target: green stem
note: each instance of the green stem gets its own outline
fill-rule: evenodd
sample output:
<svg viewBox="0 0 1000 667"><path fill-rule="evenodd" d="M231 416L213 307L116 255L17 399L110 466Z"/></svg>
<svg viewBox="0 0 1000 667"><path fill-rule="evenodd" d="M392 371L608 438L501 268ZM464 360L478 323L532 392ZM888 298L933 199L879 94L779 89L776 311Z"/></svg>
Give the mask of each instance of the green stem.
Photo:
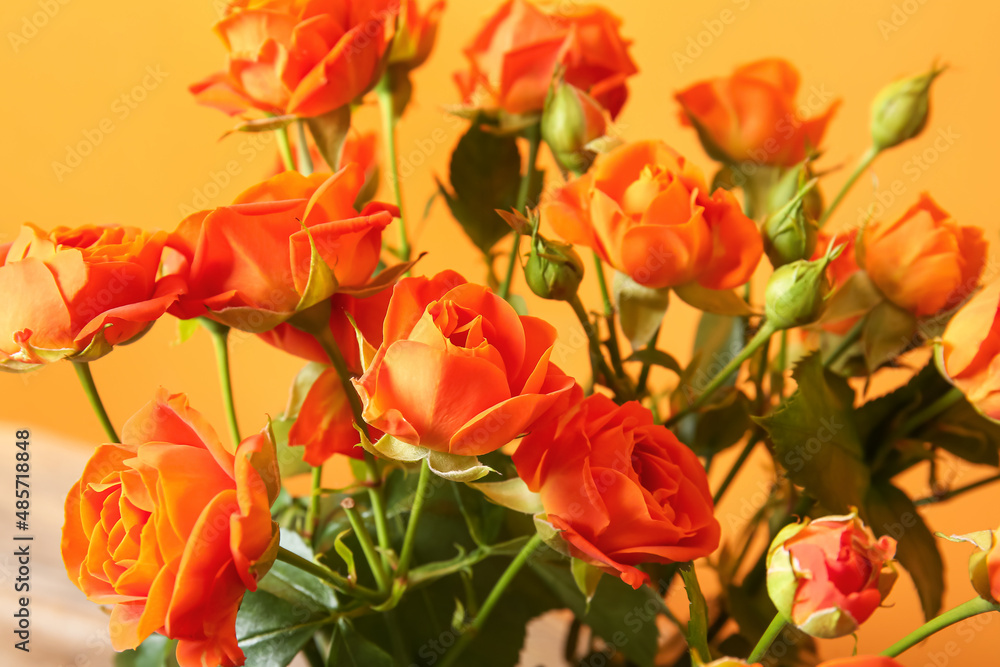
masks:
<svg viewBox="0 0 1000 667"><path fill-rule="evenodd" d="M299 159L299 172L305 176L309 176L313 173L314 169L312 158L307 140L304 120L300 120L295 123L297 128Z"/></svg>
<svg viewBox="0 0 1000 667"><path fill-rule="evenodd" d="M234 445L239 445L241 438L236 415L231 377L230 355L228 345L229 327L207 318L200 318L201 323L209 332L212 338L228 425Z"/></svg>
<svg viewBox="0 0 1000 667"><path fill-rule="evenodd" d="M475 618L462 634L451 650L447 653L439 664L440 667L451 667L483 627L490 614L499 601L504 592L519 572L533 552L542 542L541 535L535 534L525 545L501 576L484 602Z"/></svg>
<svg viewBox="0 0 1000 667"><path fill-rule="evenodd" d="M968 492L993 483L1000 481L1000 475L995 475L943 493L934 495L919 499L913 503L917 506L922 506L946 501Z"/></svg>
<svg viewBox="0 0 1000 667"><path fill-rule="evenodd" d="M291 149L287 126L276 130L275 131L279 150L285 169L293 172L296 168Z"/></svg>
<svg viewBox="0 0 1000 667"><path fill-rule="evenodd" d="M692 653L697 653L701 663L712 661L709 648L707 635L708 631L708 614L706 601L701 591L693 563L688 563L679 570L685 585L690 607L689 620L687 635L687 642Z"/></svg>
<svg viewBox="0 0 1000 667"><path fill-rule="evenodd" d="M760 441L760 435L756 431L750 438L746 444L724 480L715 494L713 498L713 504L717 506L733 481L741 468L749 457L755 447Z"/></svg>
<svg viewBox="0 0 1000 667"><path fill-rule="evenodd" d="M399 178L396 133L396 125L398 120L395 110L395 103L391 87L391 81L388 71L382 77L375 89L381 112L384 138L386 143L387 159L391 172L391 179L395 201L400 211L399 225L400 233L399 257L404 262L409 261L411 256L411 250L403 204L401 183Z"/></svg>
<svg viewBox="0 0 1000 667"><path fill-rule="evenodd" d="M636 395L641 397L645 393L652 365L649 361L644 361L637 382ZM655 350L656 346L661 330L661 326L657 326L655 331L646 347L647 350Z"/></svg>
<svg viewBox="0 0 1000 667"><path fill-rule="evenodd" d="M861 158L856 168L833 201L823 214L818 224L822 227L838 207L859 178L868 168L874 161L879 154L879 150L873 146L868 148Z"/></svg>
<svg viewBox="0 0 1000 667"><path fill-rule="evenodd" d="M958 388L953 388L939 398L930 405L906 420L900 428L898 433L900 437L906 437L921 426L939 416L964 398L964 394Z"/></svg>
<svg viewBox="0 0 1000 667"><path fill-rule="evenodd" d="M621 378L626 377L622 361L615 317L615 311L608 291L605 273L602 260L595 250L593 254L595 268L601 293L604 315L609 333L609 339L606 345L611 359L611 365L616 375ZM649 364L644 364L642 371L648 379ZM645 383L640 375L640 388L645 389ZM658 327L653 342L660 332Z"/></svg>
<svg viewBox="0 0 1000 667"><path fill-rule="evenodd" d="M828 368L832 367L860 338L864 328L866 317L861 317L851 329L841 340L837 346L824 362L824 366Z"/></svg>
<svg viewBox="0 0 1000 667"><path fill-rule="evenodd" d="M939 631L951 625L976 615L992 611L1000 611L1000 607L982 598L977 597L946 612L929 621L922 626L888 648L881 653L882 656L894 658L913 646Z"/></svg>
<svg viewBox="0 0 1000 667"><path fill-rule="evenodd" d="M784 628L787 622L784 616L779 611L773 619L763 635L747 659L749 663L755 663L760 661L767 653L772 644Z"/></svg>
<svg viewBox="0 0 1000 667"><path fill-rule="evenodd" d="M603 376L607 385L615 393L616 397L623 398L625 394L618 378L609 366L603 354L596 329L591 323L584 307L578 295L574 295L569 303L584 329L588 339L590 348L593 374L596 381L599 376Z"/></svg>
<svg viewBox="0 0 1000 667"><path fill-rule="evenodd" d="M524 131L529 143L529 152L526 172L522 177L519 188L516 204L516 209L523 214L527 215L531 185L535 179L537 171L537 160L541 139L540 124L535 123ZM497 293L502 298L507 299L510 293L512 278L517 261L520 243L520 234L515 231L504 279Z"/></svg>
<svg viewBox="0 0 1000 667"><path fill-rule="evenodd" d="M777 330L765 322L754 337L750 340L740 353L733 359L716 375L705 389L689 406L670 417L664 425L670 426L688 414L701 408L711 397L739 368L749 358L761 347L766 344Z"/></svg>
<svg viewBox="0 0 1000 667"><path fill-rule="evenodd" d="M315 541L318 535L319 513L321 487L322 467L318 466L312 468L311 487L311 493L306 516L306 525L307 535Z"/></svg>
<svg viewBox="0 0 1000 667"><path fill-rule="evenodd" d="M351 381L351 376L345 360L338 347L329 329L325 329L313 335L326 353L338 375L352 410L354 421L370 441L368 427L363 417L363 406L359 396ZM379 544L382 550L384 564L388 563L388 553L390 549L388 528L380 474L378 464L373 455L365 449L364 459L370 478L368 493L371 504Z"/></svg>
<svg viewBox="0 0 1000 667"><path fill-rule="evenodd" d="M120 440L105 409L98 392L90 368L89 363L79 363L73 362L73 366L75 370L90 404L106 434L112 443L120 443Z"/></svg>
<svg viewBox="0 0 1000 667"><path fill-rule="evenodd" d="M417 530L431 474L429 465L426 460L421 465L417 486L413 503L407 525L399 562L396 572L396 577L405 580L407 576L416 540Z"/></svg>
<svg viewBox="0 0 1000 667"><path fill-rule="evenodd" d="M276 560L289 564L314 576L341 592L372 601L379 601L384 597L376 591L357 584L340 574L322 565L302 557L284 548L279 546Z"/></svg>
<svg viewBox="0 0 1000 667"><path fill-rule="evenodd" d="M368 530L360 514L355 507L353 498L346 498L341 503L360 545L378 586L378 590L382 593L388 593L391 585L385 568L385 564L378 554Z"/></svg>

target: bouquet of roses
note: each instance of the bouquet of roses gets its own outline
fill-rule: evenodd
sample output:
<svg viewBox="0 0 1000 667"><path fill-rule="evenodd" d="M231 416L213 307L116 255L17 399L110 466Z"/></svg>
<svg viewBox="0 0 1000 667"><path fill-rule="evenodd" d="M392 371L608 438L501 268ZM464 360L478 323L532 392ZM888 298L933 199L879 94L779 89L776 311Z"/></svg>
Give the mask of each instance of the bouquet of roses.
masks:
<svg viewBox="0 0 1000 667"><path fill-rule="evenodd" d="M882 667L929 634L971 615L1000 610L1000 572L995 531L950 538L973 543L971 601L942 614L943 566L936 539L916 508L966 492L939 484L933 463L945 455L994 466L1000 465L1000 287L987 284L987 245L979 228L960 224L925 193L896 221L867 215L852 229L837 220L841 199L881 154L922 134L939 68L889 84L872 103L871 146L836 197L825 203L821 147L837 103L808 118L797 105L798 72L784 60L763 60L675 93L680 124L694 130L715 165L711 175L658 138L623 137L615 124L637 70L618 18L600 6L546 8L524 0L503 3L468 44L451 113L466 127L438 196L485 259L484 277L422 273L403 209L394 130L411 99L410 73L430 56L444 3L379 0L232 0L215 29L229 53L226 68L190 88L198 101L239 118L236 131L275 133L284 167L225 206L191 214L168 233L111 225L44 230L30 224L0 251L0 368L25 373L62 360L72 364L107 433L66 498L62 554L69 577L92 602L110 607L110 635L121 665L284 667L297 657L317 666L514 665L530 620L551 609L571 610L564 658L569 665L815 665L818 640L854 634L886 599L901 567L911 575L928 622L881 653L822 664ZM90 366L168 314L179 320L182 339L204 327L215 341L228 429L209 424L182 394L163 389L116 430L102 407ZM248 436L237 427L226 337L235 329L304 360L285 410ZM768 461L767 499L724 546L714 510L753 452ZM670 298L702 310L692 362L682 366L671 353ZM352 129L352 111L372 96L382 110L386 155L379 166L373 137ZM857 390L887 366L915 368L909 383L872 401ZM899 473L930 460L933 496L915 500L892 481ZM572 348L587 352L591 373L575 379L558 365ZM323 466L349 466L354 482L337 490L322 486ZM544 314L572 309L584 335L556 331ZM311 492L293 498L281 478L311 473ZM720 485L710 489L708 470L717 457L733 462ZM584 304L578 290L584 279L599 284L602 304ZM374 201L381 169L393 186L394 204ZM538 306L533 315L513 289L522 275ZM667 604L682 586L689 604Z"/></svg>

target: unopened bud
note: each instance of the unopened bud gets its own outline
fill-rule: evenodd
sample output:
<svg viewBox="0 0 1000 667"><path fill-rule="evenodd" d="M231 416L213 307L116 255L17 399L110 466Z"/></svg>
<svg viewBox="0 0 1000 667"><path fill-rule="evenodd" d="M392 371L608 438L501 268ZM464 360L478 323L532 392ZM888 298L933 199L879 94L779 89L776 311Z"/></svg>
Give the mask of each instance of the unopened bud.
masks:
<svg viewBox="0 0 1000 667"><path fill-rule="evenodd" d="M548 240L537 235L532 241L531 253L525 268L526 282L533 293L545 299L569 301L577 292L584 275L584 270L582 260L571 245Z"/></svg>
<svg viewBox="0 0 1000 667"><path fill-rule="evenodd" d="M930 98L930 89L933 82L945 69L934 66L930 71L924 74L899 80L885 87L874 99L872 106L871 128L873 147L878 151L896 146L919 135L926 125L929 116Z"/></svg>
<svg viewBox="0 0 1000 667"><path fill-rule="evenodd" d="M586 172L597 155L587 145L606 135L607 125L604 108L585 92L565 82L557 82L546 101L541 123L542 136L559 164L563 169L579 174Z"/></svg>
<svg viewBox="0 0 1000 667"><path fill-rule="evenodd" d="M800 189L807 183L816 177L810 160L806 160L798 165L787 170L769 192L767 203L769 213L778 211L798 196ZM805 195L802 200L805 213L810 219L817 220L821 218L824 208L823 198L818 186L810 189Z"/></svg>
<svg viewBox="0 0 1000 667"><path fill-rule="evenodd" d="M783 206L770 216L763 226L762 231L765 251L772 265L777 268L796 261L811 258L815 251L818 235L818 228L815 217L810 215L806 207L806 200L815 190L815 179L805 185Z"/></svg>
<svg viewBox="0 0 1000 667"><path fill-rule="evenodd" d="M775 271L768 282L765 293L765 313L767 324L775 330L779 330L803 326L816 321L822 314L826 299L832 288L826 272L827 267L842 251L843 245L829 250L825 256L815 261L799 260L782 266Z"/></svg>

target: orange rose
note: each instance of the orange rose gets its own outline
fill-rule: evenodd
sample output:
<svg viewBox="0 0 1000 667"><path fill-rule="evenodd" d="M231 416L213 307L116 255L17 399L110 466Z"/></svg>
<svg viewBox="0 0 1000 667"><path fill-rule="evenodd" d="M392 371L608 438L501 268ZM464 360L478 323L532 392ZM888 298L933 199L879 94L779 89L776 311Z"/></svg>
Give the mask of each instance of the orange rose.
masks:
<svg viewBox="0 0 1000 667"><path fill-rule="evenodd" d="M726 190L718 189L711 196L701 171L661 141L643 141L624 145L598 158L592 170L555 191L549 202L542 206L542 215L566 241L592 247L606 261L641 285L653 288L672 287L695 281L710 289L730 289L746 282L755 270L763 252L763 243L755 223L744 215L735 197Z"/></svg>
<svg viewBox="0 0 1000 667"><path fill-rule="evenodd" d="M335 454L342 454L360 459L364 452L356 446L360 443L360 436L353 424L353 412L337 372L332 367L326 354L314 337L286 323L258 336L266 342L293 355L327 366L309 388L288 436L288 445L305 447L303 461L318 467ZM392 290L386 289L370 297L361 299L345 295L335 295L331 300L330 330L333 338L344 357L351 375L360 376L364 370L359 350L357 335L348 315L353 319L368 346L378 347L382 341L382 327ZM372 429L371 437L376 440L382 434Z"/></svg>
<svg viewBox="0 0 1000 667"><path fill-rule="evenodd" d="M121 444L100 444L84 469L83 476L67 495L61 552L70 579L95 603L111 606L111 644L118 651L134 648L154 631L179 640L176 656L181 667L242 666L245 657L236 642L235 625L237 612L246 590L252 591L274 561L280 533L269 512L280 488L274 446L267 431L247 438L237 446L223 443L202 416L188 406L186 397L162 391L124 425Z"/></svg>
<svg viewBox="0 0 1000 667"><path fill-rule="evenodd" d="M704 468L691 449L682 444L666 427L655 424L650 411L634 401L621 406L599 393L579 401L582 391L576 387L576 403L570 410L557 413L521 441L513 457L519 475L531 490L539 493L548 519L569 545L572 554L603 568L637 589L649 576L635 567L646 562L684 562L709 555L719 546L720 525L713 515L712 497Z"/></svg>
<svg viewBox="0 0 1000 667"><path fill-rule="evenodd" d="M1000 283L993 283L975 296L956 313L949 323L942 337L940 364L945 374L955 386L959 388L980 412L994 420L1000 420L1000 326Z"/></svg>
<svg viewBox="0 0 1000 667"><path fill-rule="evenodd" d="M818 148L828 123L840 103L835 102L822 115L808 119L803 118L795 99L800 82L798 73L792 65L781 59L765 59L740 67L729 77L699 82L675 95L682 107L681 120L683 124L696 127L707 152L715 159L728 162L749 162L779 166L791 166L802 161L810 150Z"/></svg>
<svg viewBox="0 0 1000 667"><path fill-rule="evenodd" d="M919 201L894 222L871 224L864 233L865 255L865 269L874 283L889 301L919 317L927 316L955 308L978 288L987 257L988 246L979 227L960 226L924 192Z"/></svg>
<svg viewBox="0 0 1000 667"><path fill-rule="evenodd" d="M575 382L549 361L556 338L555 328L538 318L518 315L506 301L482 286L468 283L458 274L447 270L432 278L405 278L396 285L386 315L381 346L363 376L355 383L364 405L364 418L369 424L403 442L435 451L474 457L494 451L524 433L571 389Z"/></svg>
<svg viewBox="0 0 1000 667"><path fill-rule="evenodd" d="M130 342L142 335L176 299L177 288L158 282L156 277L167 236L164 232L149 233L133 227L107 226L58 227L48 234L32 224L24 224L17 240L0 246L0 293L4 294L5 306L0 312L0 369L19 371L30 370L43 364L67 358L79 361L91 361L110 351L112 346Z"/></svg>
<svg viewBox="0 0 1000 667"><path fill-rule="evenodd" d="M379 186L379 165L377 157L377 134L373 132L359 132L352 129L346 135L341 154L341 165L356 163L364 172L364 184L355 202L355 207L360 208L373 199ZM314 172L332 172L331 168L326 162L313 141L308 140L309 152L313 165ZM274 169L270 172L272 176L287 171L281 156L276 156ZM292 143L290 147L294 165L298 163L298 143Z"/></svg>
<svg viewBox="0 0 1000 667"><path fill-rule="evenodd" d="M587 92L616 118L628 96L626 79L639 72L628 53L630 42L622 38L619 31L621 21L602 7L572 3L557 13L547 13L528 0L510 0L501 6L464 52L471 64L469 70L454 75L465 102L478 106L494 106L513 114L541 112L555 72L561 66L565 68L564 77L567 82ZM482 94L492 101L483 105Z"/></svg>
<svg viewBox="0 0 1000 667"><path fill-rule="evenodd" d="M353 207L364 178L359 166L351 163L334 175L318 174L306 177L296 172L285 172L243 192L232 205L193 214L183 221L167 243L177 253L168 264L171 277L186 284L187 291L169 312L183 319L206 315L228 326L257 333L271 329L301 311L330 297L334 291L357 290L367 285L379 261L382 229L391 222L395 207L372 203L359 213ZM314 246L326 267L316 267L311 260Z"/></svg>
<svg viewBox="0 0 1000 667"><path fill-rule="evenodd" d="M903 665L892 658L881 656L856 656L848 658L838 659L821 663L818 667L903 667Z"/></svg>
<svg viewBox="0 0 1000 667"><path fill-rule="evenodd" d="M236 0L228 6L227 15L214 27L229 53L227 69L189 87L199 102L233 115L244 113L251 108L278 115L293 114L303 117L319 116L352 103L373 87L381 73L399 6L397 0L368 0L364 2L348 2L344 0Z"/></svg>
<svg viewBox="0 0 1000 667"><path fill-rule="evenodd" d="M426 61L434 46L441 15L445 7L445 2L441 0L433 3L426 12L420 13L416 0L405 0L405 5L401 5L399 11L399 27L392 44L389 60L390 66L398 66L410 70L418 67Z"/></svg>

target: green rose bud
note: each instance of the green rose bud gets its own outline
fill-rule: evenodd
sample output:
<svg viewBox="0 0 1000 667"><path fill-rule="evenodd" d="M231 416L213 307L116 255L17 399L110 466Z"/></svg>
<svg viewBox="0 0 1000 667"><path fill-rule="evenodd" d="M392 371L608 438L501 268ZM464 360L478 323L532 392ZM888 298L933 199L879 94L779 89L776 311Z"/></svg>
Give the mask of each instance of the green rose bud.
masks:
<svg viewBox="0 0 1000 667"><path fill-rule="evenodd" d="M827 266L842 252L843 246L830 249L824 257L816 261L799 260L782 266L775 271L768 282L765 293L765 315L768 326L776 330L792 328L809 324L818 320L823 311L825 300L832 288L826 272Z"/></svg>
<svg viewBox="0 0 1000 667"><path fill-rule="evenodd" d="M798 196L801 188L816 177L810 161L806 160L798 165L789 169L784 173L776 184L772 186L768 194L767 204L769 213L778 211ZM824 210L824 200L817 186L807 192L802 200L805 213L810 219L817 220L821 217Z"/></svg>
<svg viewBox="0 0 1000 667"><path fill-rule="evenodd" d="M568 301L576 295L584 274L584 267L581 259L571 245L548 240L538 235L532 239L530 256L525 267L526 282L533 293L545 299Z"/></svg>
<svg viewBox="0 0 1000 667"><path fill-rule="evenodd" d="M945 69L934 66L929 72L897 81L884 88L875 98L872 105L871 130L874 150L879 151L896 146L919 135L926 125L929 114L930 101L929 94L932 83Z"/></svg>
<svg viewBox="0 0 1000 667"><path fill-rule="evenodd" d="M558 82L554 86L546 102L541 122L542 137L548 145L560 166L565 170L579 174L586 172L596 157L596 153L588 147L590 143L604 136L607 128L604 108L585 92L565 82Z"/></svg>
<svg viewBox="0 0 1000 667"><path fill-rule="evenodd" d="M806 199L815 191L816 179L804 185L790 201L770 216L763 226L762 231L765 251L770 261L775 268L800 260L811 258L815 251L818 235L818 227L813 216L806 211Z"/></svg>

